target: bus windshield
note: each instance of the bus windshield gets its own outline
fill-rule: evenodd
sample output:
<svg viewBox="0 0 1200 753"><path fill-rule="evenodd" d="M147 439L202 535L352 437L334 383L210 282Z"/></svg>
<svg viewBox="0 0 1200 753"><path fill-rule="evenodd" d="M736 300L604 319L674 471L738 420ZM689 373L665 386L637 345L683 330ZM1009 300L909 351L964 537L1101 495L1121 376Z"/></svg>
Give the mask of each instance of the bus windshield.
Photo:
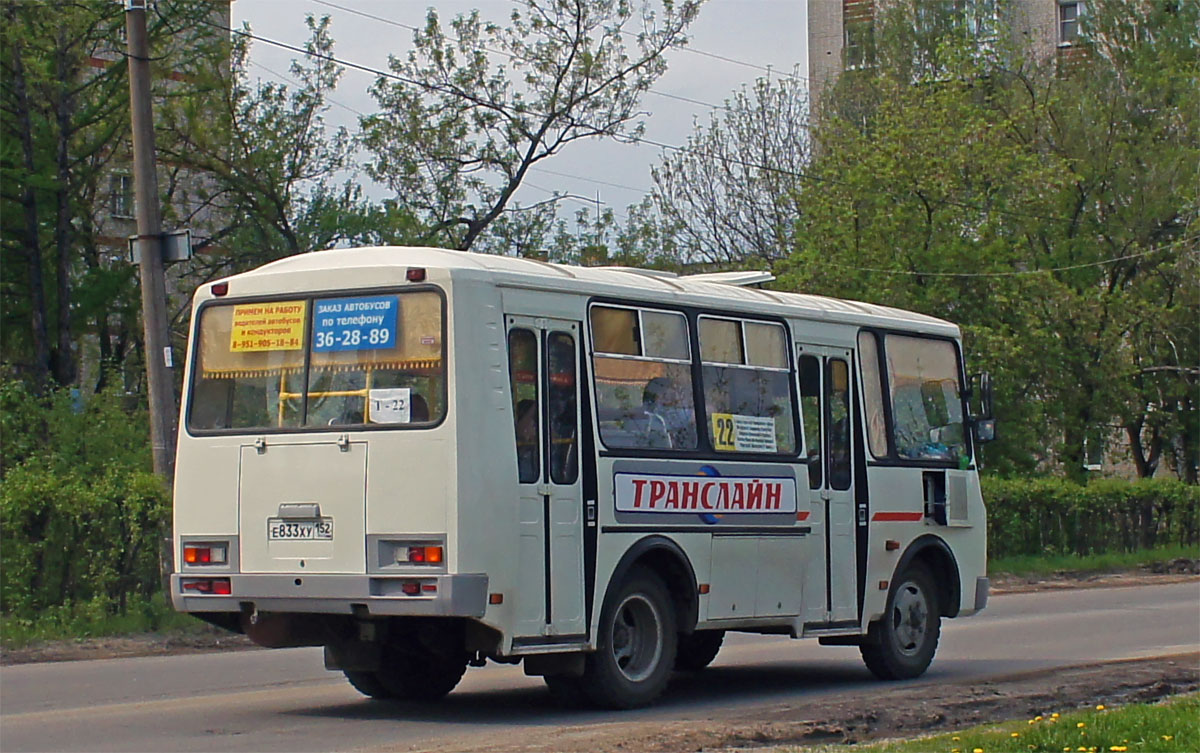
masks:
<svg viewBox="0 0 1200 753"><path fill-rule="evenodd" d="M201 312L187 425L192 430L257 430L315 428L334 426L431 426L441 421L446 409L445 353L442 300L437 292L426 290L361 296L306 297L256 302L242 301L205 306Z"/></svg>

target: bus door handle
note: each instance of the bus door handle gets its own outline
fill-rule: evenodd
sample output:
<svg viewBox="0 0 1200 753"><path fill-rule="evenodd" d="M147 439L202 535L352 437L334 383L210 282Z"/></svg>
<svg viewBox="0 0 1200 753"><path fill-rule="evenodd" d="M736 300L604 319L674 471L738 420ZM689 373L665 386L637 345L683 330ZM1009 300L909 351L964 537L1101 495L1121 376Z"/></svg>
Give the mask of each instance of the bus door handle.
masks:
<svg viewBox="0 0 1200 753"><path fill-rule="evenodd" d="M536 487L536 493L541 496L551 496L551 488L549 484L543 483L539 483Z"/></svg>

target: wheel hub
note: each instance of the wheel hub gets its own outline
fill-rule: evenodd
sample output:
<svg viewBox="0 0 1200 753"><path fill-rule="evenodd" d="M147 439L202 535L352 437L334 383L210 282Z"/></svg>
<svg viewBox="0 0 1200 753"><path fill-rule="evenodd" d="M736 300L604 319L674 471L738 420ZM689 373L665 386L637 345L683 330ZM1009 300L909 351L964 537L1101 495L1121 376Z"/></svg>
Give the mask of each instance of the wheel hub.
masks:
<svg viewBox="0 0 1200 753"><path fill-rule="evenodd" d="M906 582L898 589L894 602L892 618L894 635L898 650L907 655L917 654L924 644L929 620L927 600L922 589L912 582Z"/></svg>

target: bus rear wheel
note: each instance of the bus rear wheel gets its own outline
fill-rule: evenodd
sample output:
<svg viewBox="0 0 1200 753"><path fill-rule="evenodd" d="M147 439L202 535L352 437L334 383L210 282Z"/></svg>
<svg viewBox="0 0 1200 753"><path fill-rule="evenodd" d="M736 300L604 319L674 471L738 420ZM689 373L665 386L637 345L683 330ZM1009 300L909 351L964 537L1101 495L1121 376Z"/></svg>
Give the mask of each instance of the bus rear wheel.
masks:
<svg viewBox="0 0 1200 753"><path fill-rule="evenodd" d="M877 677L886 680L910 679L921 675L932 661L940 635L940 613L933 579L926 567L920 564L912 564L893 582L887 601L887 608L883 617L869 626L867 635L859 648L867 668Z"/></svg>
<svg viewBox="0 0 1200 753"><path fill-rule="evenodd" d="M722 645L725 634L724 630L697 630L691 634L679 636L674 669L682 671L699 671L708 666L716 657Z"/></svg>
<svg viewBox="0 0 1200 753"><path fill-rule="evenodd" d="M377 672L350 670L343 670L343 674L352 686L362 694L373 699L383 700L395 697L382 682L379 678Z"/></svg>
<svg viewBox="0 0 1200 753"><path fill-rule="evenodd" d="M587 657L581 688L595 705L616 709L627 709L649 704L665 689L674 665L677 645L676 617L666 588L659 576L646 568L634 568L619 587L610 592L601 613L598 649Z"/></svg>
<svg viewBox="0 0 1200 753"><path fill-rule="evenodd" d="M375 699L395 699L420 702L431 702L441 699L455 688L465 673L468 658L455 631L451 630L439 633L434 626L423 626L418 630L396 634L383 646L380 668L374 671L343 671L348 681L363 694Z"/></svg>

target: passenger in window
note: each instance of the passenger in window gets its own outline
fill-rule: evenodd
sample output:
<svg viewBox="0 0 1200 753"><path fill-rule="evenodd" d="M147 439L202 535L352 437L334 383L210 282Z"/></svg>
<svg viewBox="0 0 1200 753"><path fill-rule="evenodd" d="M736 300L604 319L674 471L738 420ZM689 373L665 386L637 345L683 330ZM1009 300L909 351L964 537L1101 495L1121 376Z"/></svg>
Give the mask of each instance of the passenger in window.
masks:
<svg viewBox="0 0 1200 753"><path fill-rule="evenodd" d="M516 408L516 436L519 482L526 483L536 481L538 477L538 424L537 407L535 401L528 399L519 401Z"/></svg>
<svg viewBox="0 0 1200 753"><path fill-rule="evenodd" d="M651 379L643 389L642 411L645 418L646 448L695 448L696 438L695 418L690 394L684 393L682 388L671 378L659 376Z"/></svg>

